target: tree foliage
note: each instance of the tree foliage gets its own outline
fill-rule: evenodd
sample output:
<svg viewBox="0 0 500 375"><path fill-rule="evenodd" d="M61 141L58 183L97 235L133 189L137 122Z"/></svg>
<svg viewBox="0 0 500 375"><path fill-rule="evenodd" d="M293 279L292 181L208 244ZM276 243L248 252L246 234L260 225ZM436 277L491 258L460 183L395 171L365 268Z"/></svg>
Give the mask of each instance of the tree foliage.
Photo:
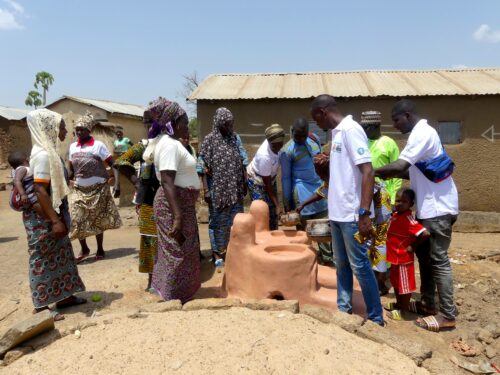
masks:
<svg viewBox="0 0 500 375"><path fill-rule="evenodd" d="M30 106L34 106L36 110L37 107L42 105L42 100L40 99L41 95L38 91L34 90L31 90L28 94L25 100L25 105Z"/></svg>
<svg viewBox="0 0 500 375"><path fill-rule="evenodd" d="M43 71L41 71L36 74L34 85L35 88L39 89L39 86L41 86L43 90L43 104L45 107L46 103L46 95L49 88L53 83L54 81L54 77L49 72Z"/></svg>

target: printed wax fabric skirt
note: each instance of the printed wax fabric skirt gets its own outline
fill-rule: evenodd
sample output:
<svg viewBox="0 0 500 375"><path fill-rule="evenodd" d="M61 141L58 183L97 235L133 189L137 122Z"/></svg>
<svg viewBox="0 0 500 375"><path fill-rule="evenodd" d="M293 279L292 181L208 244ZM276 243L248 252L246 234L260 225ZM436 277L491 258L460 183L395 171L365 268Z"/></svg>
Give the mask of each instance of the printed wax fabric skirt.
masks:
<svg viewBox="0 0 500 375"><path fill-rule="evenodd" d="M35 308L41 308L63 300L78 292L84 291L85 287L79 275L71 243L68 235L60 239L55 239L52 233L52 226L50 222L45 220L34 209L30 209L23 212L23 221L27 234L29 258L29 278L32 300Z"/></svg>
<svg viewBox="0 0 500 375"><path fill-rule="evenodd" d="M264 200L268 204L269 210L269 224L270 230L278 230L278 218L276 214L276 208L274 204L267 193L264 185L260 184L258 180L254 178L249 175L247 181L248 186L251 198L252 201L257 200ZM272 184L273 190L277 196L277 189L276 180L274 177Z"/></svg>
<svg viewBox="0 0 500 375"><path fill-rule="evenodd" d="M200 271L200 259L199 255L200 247L195 205L199 195L199 190L190 188L182 188L176 187L176 198L182 213L182 232L186 241L181 245L169 235L173 225L173 214L165 196L163 187L159 189L155 197L154 206L158 235L158 244L157 255L152 278L152 288L165 300L180 299L182 303L189 301L201 286Z"/></svg>
<svg viewBox="0 0 500 375"><path fill-rule="evenodd" d="M112 197L108 183L102 183L85 187L81 186L75 186L72 190L70 194L71 222L70 238L82 240L88 237L98 235L109 229L116 229L123 225L115 204Z"/></svg>
<svg viewBox="0 0 500 375"><path fill-rule="evenodd" d="M139 260L139 273L153 273L157 248L158 239L157 238L157 229L155 219L153 206L149 205L143 203L140 208L139 215L139 228L141 237L140 241Z"/></svg>

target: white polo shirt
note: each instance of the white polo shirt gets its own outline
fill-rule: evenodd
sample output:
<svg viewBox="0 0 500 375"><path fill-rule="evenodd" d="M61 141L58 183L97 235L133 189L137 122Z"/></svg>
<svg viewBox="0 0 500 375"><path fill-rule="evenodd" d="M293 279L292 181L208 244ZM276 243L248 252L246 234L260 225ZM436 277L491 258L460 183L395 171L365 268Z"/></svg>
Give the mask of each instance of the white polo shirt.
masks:
<svg viewBox="0 0 500 375"><path fill-rule="evenodd" d="M427 120L421 119L414 127L410 134L406 145L399 158L406 161L411 164L409 171L411 186L416 194L416 210L418 219L427 219L449 214L457 215L459 211L458 206L458 193L452 177L451 176L439 183L435 183L429 180L414 164L420 161L426 161L441 155L443 151L442 145L438 134L436 130L428 124Z"/></svg>
<svg viewBox="0 0 500 375"><path fill-rule="evenodd" d="M349 116L344 118L332 132L332 145L330 157L330 177L328 195L328 203L329 219L333 221L342 222L353 222L358 220L358 211L360 207L362 182L362 175L359 169L358 165L366 163L371 163L371 157L368 146L368 139L362 127Z"/></svg>

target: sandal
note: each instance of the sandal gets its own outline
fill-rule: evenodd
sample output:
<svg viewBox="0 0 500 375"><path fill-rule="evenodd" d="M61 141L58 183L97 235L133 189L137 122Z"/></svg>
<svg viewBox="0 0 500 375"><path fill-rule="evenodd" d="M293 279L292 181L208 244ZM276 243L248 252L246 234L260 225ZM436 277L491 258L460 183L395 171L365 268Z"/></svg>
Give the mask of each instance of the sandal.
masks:
<svg viewBox="0 0 500 375"><path fill-rule="evenodd" d="M77 264L81 263L82 262L91 255L90 254L90 253L85 254L81 253L79 253L81 254L77 256L76 259L75 258Z"/></svg>
<svg viewBox="0 0 500 375"><path fill-rule="evenodd" d="M395 310L388 311L386 314L387 317L392 320L399 321L403 320L402 317L401 310L393 309Z"/></svg>
<svg viewBox="0 0 500 375"><path fill-rule="evenodd" d="M59 321L65 320L65 316L57 311L58 310L51 310L49 309L51 315L54 321L54 322Z"/></svg>
<svg viewBox="0 0 500 375"><path fill-rule="evenodd" d="M60 309L68 308L70 307L79 305L87 303L87 300L83 298L77 297L73 297L70 302L66 302L61 304L60 303L56 303L56 307Z"/></svg>
<svg viewBox="0 0 500 375"><path fill-rule="evenodd" d="M391 311L398 310L398 306L396 302L388 302L382 307L387 311Z"/></svg>
<svg viewBox="0 0 500 375"><path fill-rule="evenodd" d="M426 317L420 318L415 321L415 324L419 327L432 332L438 332L446 330L451 330L457 328L455 327L455 323L453 320L453 325L451 326L440 325L440 324L434 315L431 315Z"/></svg>
<svg viewBox="0 0 500 375"><path fill-rule="evenodd" d="M105 259L105 255L104 254L100 255L102 254L97 255L96 253L95 257L95 261L105 260L103 259Z"/></svg>
<svg viewBox="0 0 500 375"><path fill-rule="evenodd" d="M436 310L425 305L420 301L410 301L409 311L414 313L417 314L427 316L434 315L438 314Z"/></svg>
<svg viewBox="0 0 500 375"><path fill-rule="evenodd" d="M216 271L219 273L221 273L224 266L224 260L221 258L217 259L216 259L214 263L216 268Z"/></svg>

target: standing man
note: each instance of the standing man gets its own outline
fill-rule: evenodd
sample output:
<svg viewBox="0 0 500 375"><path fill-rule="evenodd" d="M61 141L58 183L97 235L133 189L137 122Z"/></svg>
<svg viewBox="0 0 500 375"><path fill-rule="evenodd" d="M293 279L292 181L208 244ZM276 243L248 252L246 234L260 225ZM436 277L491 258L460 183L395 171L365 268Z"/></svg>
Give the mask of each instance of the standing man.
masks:
<svg viewBox="0 0 500 375"><path fill-rule="evenodd" d="M377 238L375 239L376 245L383 258L377 265L373 267L378 282L380 295L385 295L389 292L386 284L386 274L388 266L386 259L386 236L388 224L390 220L390 205L394 205L396 193L402 187L402 179L396 178L385 180L385 181L377 177L375 179L379 192L376 196L376 206L383 208L385 201L379 200L387 194L391 197L389 206L385 211L387 215L378 215L376 222ZM399 149L395 141L391 137L381 135L381 113L377 111L366 111L361 113L361 124L368 138L369 149L372 159L372 164L373 168L379 168L397 160L399 156Z"/></svg>
<svg viewBox="0 0 500 375"><path fill-rule="evenodd" d="M309 124L307 120L303 118L299 118L294 123L292 127L292 138L284 147L280 153L281 176L283 197L285 213L298 208L321 186L322 182L321 178L316 174L313 161L314 157L321 152L321 145L316 135L309 132ZM305 230L307 220L312 219L320 219L328 217L327 201L322 199L304 207L300 211L301 223L296 227L300 230ZM321 264L326 265L333 265L331 245L321 243L319 246L319 252L318 257Z"/></svg>
<svg viewBox="0 0 500 375"><path fill-rule="evenodd" d="M117 159L122 155L128 150L130 146L133 146L133 144L129 138L124 136L122 127L118 126L115 134L117 138L113 143L114 149L114 158ZM118 169L113 169L114 177L115 181L113 189L113 198L119 198L120 194L120 175Z"/></svg>
<svg viewBox="0 0 500 375"><path fill-rule="evenodd" d="M415 252L419 261L421 280L421 301L415 304L417 312L428 317L417 320L417 324L426 329L436 331L455 327L457 310L453 300L453 283L451 266L448 256L448 249L451 242L452 227L457 218L458 212L458 196L456 187L451 176L437 182L431 181L421 170L436 170L432 163L437 157L448 158L436 130L428 124L427 120L418 118L415 103L409 100L403 99L396 103L392 110L392 120L396 129L405 134L410 133L407 143L397 161L376 170L376 177L387 178L409 175L412 187L416 194L417 220L430 232L431 236L429 240L418 246ZM439 315L435 305L435 291L437 287L439 302ZM443 172L448 175L452 172L448 170Z"/></svg>
<svg viewBox="0 0 500 375"><path fill-rule="evenodd" d="M330 157L330 181L328 195L328 208L332 234L332 241L337 267L337 305L339 310L348 313L352 313L353 273L359 281L367 311L368 319L380 325L384 324L380 299L376 280L369 261L366 244L360 244L354 239L354 235L358 230L362 236L369 236L372 230L371 212L374 184L374 174L366 135L360 125L349 116L344 117L338 108L335 99L329 95L320 95L313 100L311 111L312 117L323 130L332 130L332 141Z"/></svg>
<svg viewBox="0 0 500 375"><path fill-rule="evenodd" d="M381 113L377 111L366 111L361 114L361 124L368 138L369 149L372 159L372 165L374 169L379 168L398 160L399 156L399 148L395 141L390 137L381 135ZM384 183L386 189L391 197L391 204L394 205L396 193L401 189L402 181L400 178L396 178L388 179L384 181L376 176L375 181Z"/></svg>

